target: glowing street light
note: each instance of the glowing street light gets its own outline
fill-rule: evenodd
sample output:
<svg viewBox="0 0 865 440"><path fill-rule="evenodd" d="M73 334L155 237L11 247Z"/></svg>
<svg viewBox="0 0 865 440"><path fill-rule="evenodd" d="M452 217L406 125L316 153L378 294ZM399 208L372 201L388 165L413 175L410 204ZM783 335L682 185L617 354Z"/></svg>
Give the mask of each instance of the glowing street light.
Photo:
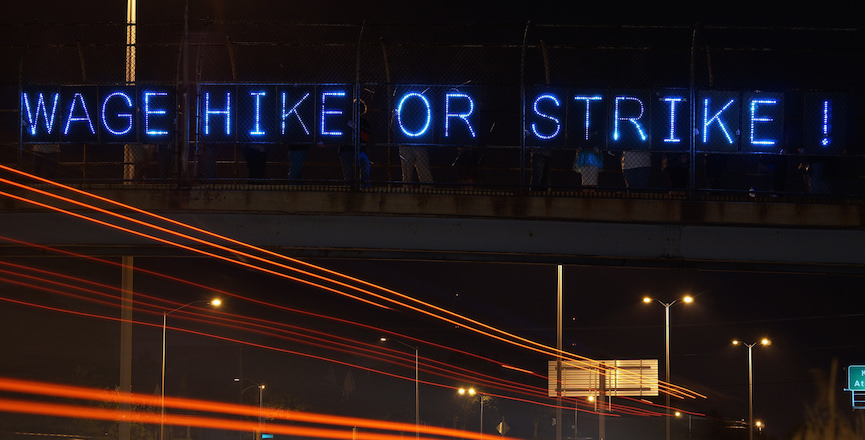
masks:
<svg viewBox="0 0 865 440"><path fill-rule="evenodd" d="M474 395L479 394L480 414L480 426L479 431L481 440L483 437L483 416L484 400L487 396L477 391L473 388L459 388L457 392L461 395L475 396Z"/></svg>
<svg viewBox="0 0 865 440"><path fill-rule="evenodd" d="M160 440L163 440L164 436L164 421L165 409L164 400L165 394L164 390L165 386L165 374L166 352L166 342L167 316L184 308L194 304L203 303L207 303L215 307L221 306L221 299L213 299L209 301L205 300L196 300L183 305L169 311L163 311L162 336L162 351L161 374L161 383L160 387L161 397L160 433Z"/></svg>
<svg viewBox="0 0 865 440"><path fill-rule="evenodd" d="M771 341L767 338L762 338L759 342L755 342L750 344L737 340L732 341L732 345L745 345L748 349L748 366L749 398L749 425L748 429L749 435L749 440L753 440L753 430L754 426L753 411L753 380L752 347L758 344L766 346L771 345ZM760 425L760 429L762 429L762 422Z"/></svg>
<svg viewBox="0 0 865 440"><path fill-rule="evenodd" d="M415 352L415 416L416 434L416 438L419 438L419 365L418 361L419 357L419 348L408 344L397 339L390 339L382 336L379 341L384 342L392 341L400 344L414 350Z"/></svg>
<svg viewBox="0 0 865 440"><path fill-rule="evenodd" d="M647 296L643 298L643 302L648 304L655 301L662 305L665 309L665 358L666 382L670 384L670 314L669 310L671 306L680 302L688 304L694 301L693 296L687 295L679 299L666 303L654 298ZM667 415L665 418L665 424L666 440L670 440L671 420L670 393L665 393L665 403Z"/></svg>

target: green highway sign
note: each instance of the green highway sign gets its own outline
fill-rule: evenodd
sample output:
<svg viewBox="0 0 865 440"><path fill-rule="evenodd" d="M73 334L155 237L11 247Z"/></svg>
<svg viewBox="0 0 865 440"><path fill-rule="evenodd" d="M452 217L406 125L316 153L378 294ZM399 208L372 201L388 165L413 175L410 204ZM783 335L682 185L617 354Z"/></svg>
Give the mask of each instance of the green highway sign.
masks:
<svg viewBox="0 0 865 440"><path fill-rule="evenodd" d="M848 367L848 390L856 392L857 391L865 391L865 365L852 365Z"/></svg>

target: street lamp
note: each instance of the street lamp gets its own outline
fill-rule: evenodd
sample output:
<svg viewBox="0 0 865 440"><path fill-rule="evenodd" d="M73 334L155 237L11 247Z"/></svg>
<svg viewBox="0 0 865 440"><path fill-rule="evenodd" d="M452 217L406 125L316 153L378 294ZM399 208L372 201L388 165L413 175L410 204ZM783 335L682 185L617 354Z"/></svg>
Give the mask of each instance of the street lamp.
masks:
<svg viewBox="0 0 865 440"><path fill-rule="evenodd" d="M221 305L221 299L214 299L209 301L205 300L196 300L183 305L169 311L163 311L162 334L162 351L161 374L161 383L160 387L161 397L160 433L160 440L163 440L164 436L164 423L165 407L164 402L165 394L164 390L165 386L165 374L166 352L166 342L167 316L188 306L199 303L208 303L216 308Z"/></svg>
<svg viewBox="0 0 865 440"><path fill-rule="evenodd" d="M258 415L259 423L259 427L258 432L259 438L261 438L262 430L262 411L263 393L263 389L265 389L265 385L257 383L257 382L247 378L234 378L234 382L240 383L243 379L251 382L256 385L249 386L243 389L240 395L242 404L243 394L246 390L253 388L259 388L259 417Z"/></svg>
<svg viewBox="0 0 865 440"><path fill-rule="evenodd" d="M753 429L754 425L753 412L753 374L752 351L753 346L758 344L766 346L770 345L771 341L767 338L762 338L759 342L755 342L750 344L737 340L732 341L733 345L745 345L748 349L748 368L749 374L748 378L749 384L749 425L748 429L749 433L749 440L753 440Z"/></svg>
<svg viewBox="0 0 865 440"><path fill-rule="evenodd" d="M669 308L675 304L679 303L679 299L666 303L654 298L647 296L643 298L643 302L648 304L655 301L662 305L665 309L665 359L666 381L669 385L670 380L670 315ZM670 394L669 392L665 394L665 403L667 415L665 418L665 424L666 440L670 440L671 421ZM689 294L681 298L682 303L691 303L695 300Z"/></svg>
<svg viewBox="0 0 865 440"><path fill-rule="evenodd" d="M759 421L755 421L755 426L758 428L758 432L761 436L762 434L762 430L764 426L763 422L758 420Z"/></svg>
<svg viewBox="0 0 865 440"><path fill-rule="evenodd" d="M462 388L458 389L458 394L463 395L474 396L475 394L479 394L480 414L480 424L479 431L481 440L483 437L483 414L484 400L487 396L477 391L473 388Z"/></svg>
<svg viewBox="0 0 865 440"><path fill-rule="evenodd" d="M381 337L379 341L384 342L393 341L414 350L415 352L415 416L416 434L416 438L419 438L419 362L418 364L419 356L419 348L408 344L397 339L389 339L385 337Z"/></svg>

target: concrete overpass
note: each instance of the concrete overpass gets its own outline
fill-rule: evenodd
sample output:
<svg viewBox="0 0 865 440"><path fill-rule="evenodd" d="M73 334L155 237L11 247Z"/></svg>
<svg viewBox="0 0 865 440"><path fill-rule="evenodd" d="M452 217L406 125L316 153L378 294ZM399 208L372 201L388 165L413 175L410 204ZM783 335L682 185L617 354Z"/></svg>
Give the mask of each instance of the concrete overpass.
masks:
<svg viewBox="0 0 865 440"><path fill-rule="evenodd" d="M530 195L501 191L459 191L387 189L350 190L337 187L302 187L247 185L206 186L180 189L173 186L145 185L88 185L80 189L200 228L292 256L311 257L495 261L724 270L865 274L865 204L851 200L791 200L736 197L697 199L665 194L573 193ZM191 252L6 197L0 203L0 229L3 237L96 255L157 255L184 256ZM46 255L45 250L7 241L0 242L0 256ZM17 187L3 191L56 206L71 206ZM117 222L103 213L95 217ZM70 194L61 190L49 190L53 194ZM79 207L71 207L75 212L88 213ZM190 240L180 242L198 247ZM113 206L111 211L127 211Z"/></svg>

